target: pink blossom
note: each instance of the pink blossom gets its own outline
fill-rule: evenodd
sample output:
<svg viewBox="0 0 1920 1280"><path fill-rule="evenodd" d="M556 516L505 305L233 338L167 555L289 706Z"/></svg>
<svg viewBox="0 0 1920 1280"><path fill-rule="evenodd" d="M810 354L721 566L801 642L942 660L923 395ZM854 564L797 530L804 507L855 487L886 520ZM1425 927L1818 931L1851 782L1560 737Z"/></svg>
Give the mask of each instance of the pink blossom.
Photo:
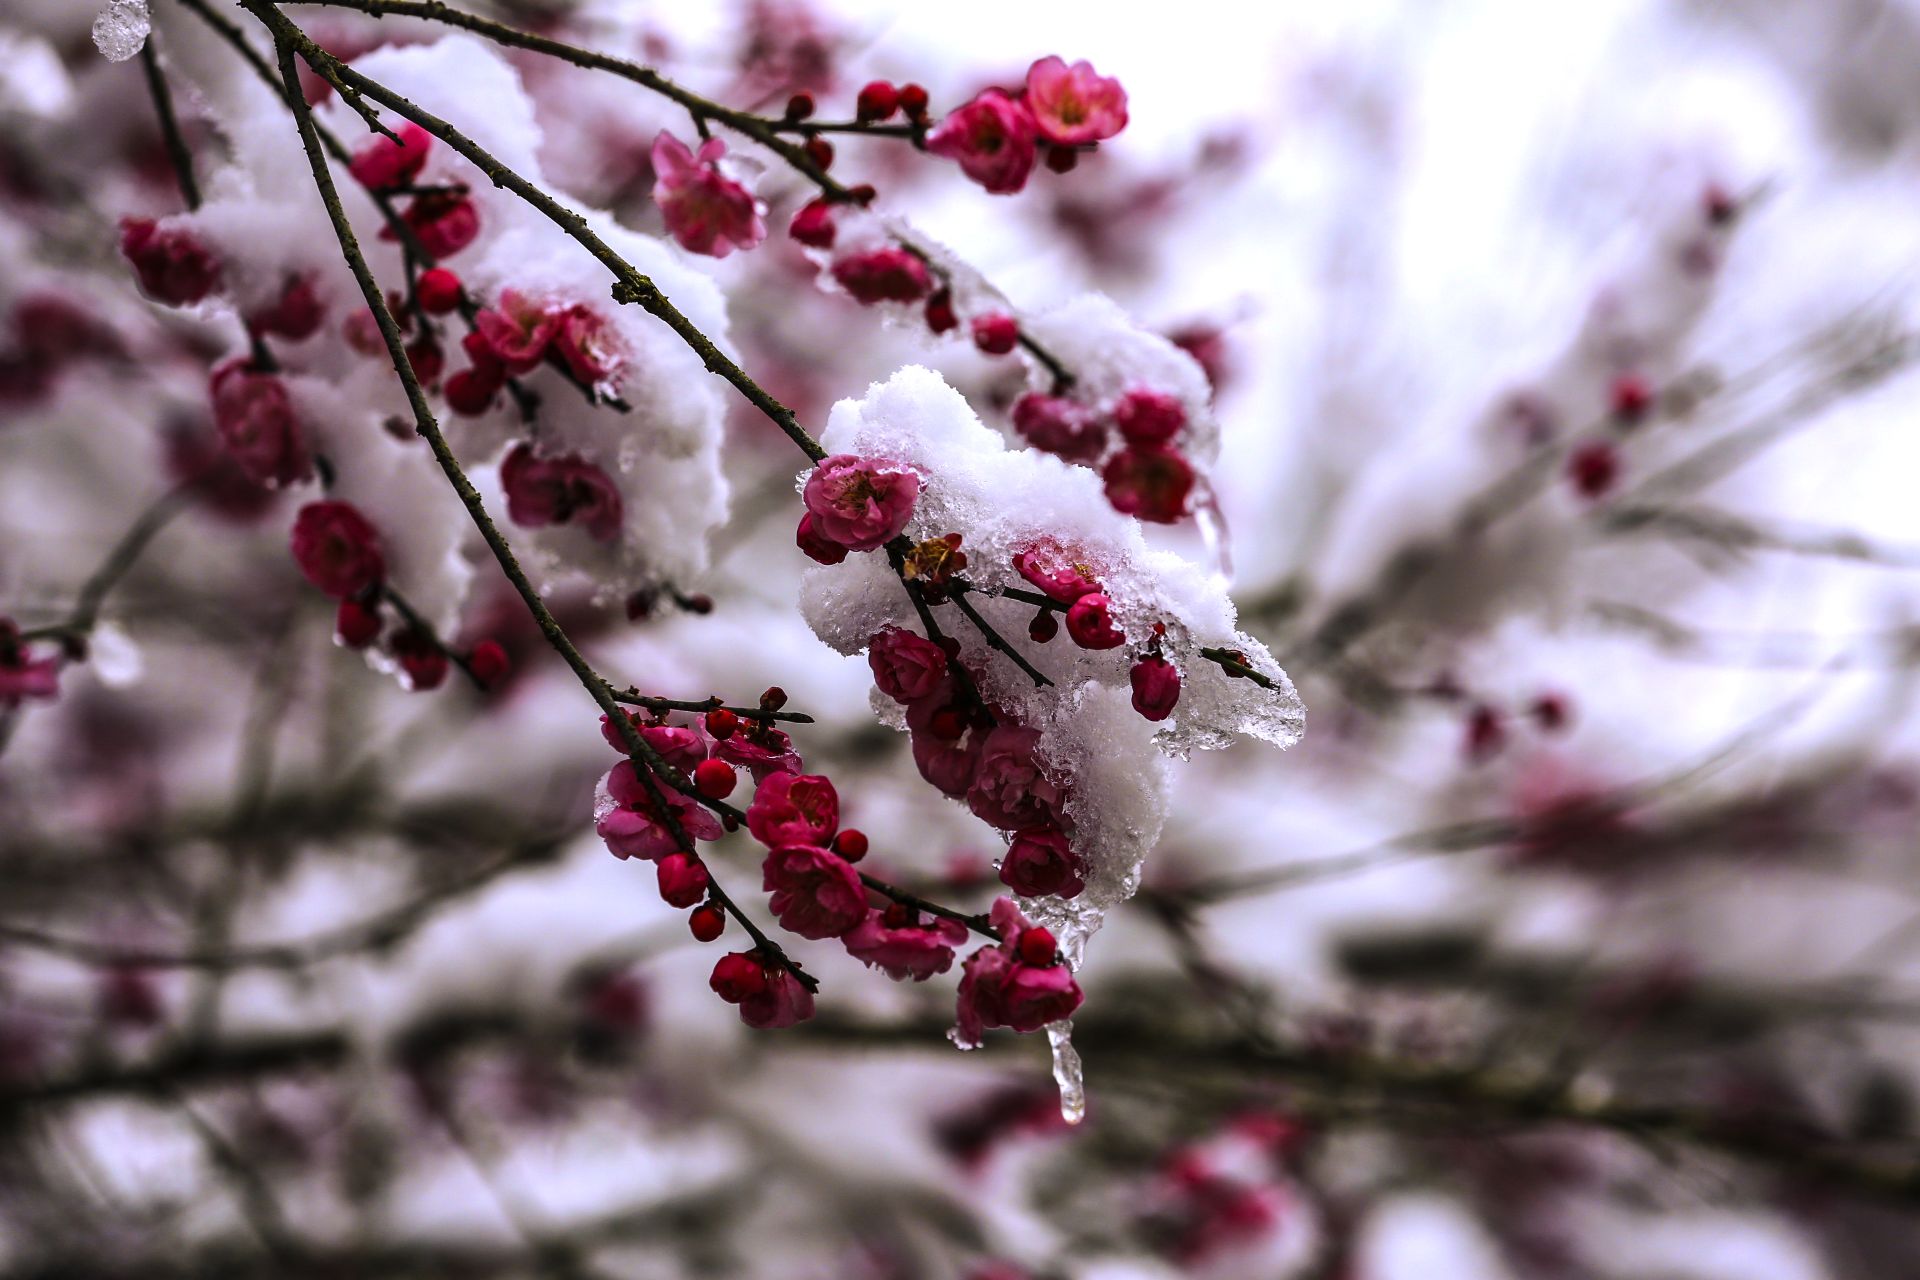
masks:
<svg viewBox="0 0 1920 1280"><path fill-rule="evenodd" d="M10 710L26 699L52 699L58 695L58 678L62 663L58 655L34 658L28 644L21 641L19 627L10 619L0 617L0 709Z"/></svg>
<svg viewBox="0 0 1920 1280"><path fill-rule="evenodd" d="M518 375L530 372L541 363L560 329L560 317L549 307L510 288L502 291L496 307L479 311L475 317L475 328L487 351L508 373Z"/></svg>
<svg viewBox="0 0 1920 1280"><path fill-rule="evenodd" d="M1151 655L1142 659L1131 668L1129 675L1132 691L1132 704L1135 710L1147 720L1157 722L1165 720L1172 712L1179 699L1182 683L1179 670L1160 656Z"/></svg>
<svg viewBox="0 0 1920 1280"><path fill-rule="evenodd" d="M1071 1015L1084 997L1067 966L1057 962L1042 966L1028 965L1020 957L1020 939L1032 926L1010 897L997 899L990 911L990 922L1003 939L998 945L981 947L965 961L957 1002L957 1038L961 1044L978 1045L987 1028L1004 1026L1025 1034Z"/></svg>
<svg viewBox="0 0 1920 1280"><path fill-rule="evenodd" d="M1056 826L1030 828L1017 833L1001 863L999 873L1001 881L1023 897L1054 895L1067 899L1077 896L1085 888L1078 859L1072 851L1066 836Z"/></svg>
<svg viewBox="0 0 1920 1280"><path fill-rule="evenodd" d="M1071 462L1092 463L1105 451L1109 437L1108 427L1087 407L1066 397L1030 392L1021 396L1012 407L1012 421L1016 432L1031 446Z"/></svg>
<svg viewBox="0 0 1920 1280"><path fill-rule="evenodd" d="M655 863L660 897L669 905L682 909L694 906L704 897L712 880L701 861L684 853L674 852L661 858Z"/></svg>
<svg viewBox="0 0 1920 1280"><path fill-rule="evenodd" d="M747 810L747 825L753 837L769 847L789 845L827 845L838 830L839 806L836 792L830 780L822 776L781 772L771 774L759 783L755 796Z"/></svg>
<svg viewBox="0 0 1920 1280"><path fill-rule="evenodd" d="M219 285L221 270L218 260L191 229L177 226L162 228L152 219L128 217L120 220L120 251L134 268L142 292L154 301L174 306L190 305L208 296Z"/></svg>
<svg viewBox="0 0 1920 1280"><path fill-rule="evenodd" d="M1013 351L1019 341L1019 327L1017 321L1010 315L995 312L974 316L970 322L970 331L975 344L983 353L991 355L1004 355Z"/></svg>
<svg viewBox="0 0 1920 1280"><path fill-rule="evenodd" d="M374 191L383 191L410 183L418 176L425 164L434 142L432 135L419 125L409 122L402 127L397 140L382 135L373 137L352 156L348 166L350 174L364 186Z"/></svg>
<svg viewBox="0 0 1920 1280"><path fill-rule="evenodd" d="M802 758L793 749L789 735L773 727L756 725L731 735L715 744L714 755L749 771L757 784L776 772L799 773L803 767Z"/></svg>
<svg viewBox="0 0 1920 1280"><path fill-rule="evenodd" d="M1076 557L1074 552L1050 539L1044 539L1012 555L1012 565L1021 576L1057 603L1071 605L1085 595L1100 591L1101 585L1091 568Z"/></svg>
<svg viewBox="0 0 1920 1280"><path fill-rule="evenodd" d="M538 458L530 445L521 443L512 450L501 465L500 476L508 501L508 514L514 523L531 528L577 523L596 541L612 543L619 538L623 517L623 500L612 480L597 466L572 454L556 458Z"/></svg>
<svg viewBox="0 0 1920 1280"><path fill-rule="evenodd" d="M298 512L292 534L292 555L304 575L325 594L342 600L357 596L380 583L386 570L378 532L358 509L342 501L321 501L307 504Z"/></svg>
<svg viewBox="0 0 1920 1280"><path fill-rule="evenodd" d="M405 687L411 691L426 691L439 687L447 675L449 664L447 653L433 633L423 627L407 626L394 635L388 644L388 651L400 666Z"/></svg>
<svg viewBox="0 0 1920 1280"><path fill-rule="evenodd" d="M872 636L869 642L868 660L877 686L882 693L897 702L905 704L925 699L938 688L948 669L947 655L939 645L910 631L895 627L888 627Z"/></svg>
<svg viewBox="0 0 1920 1280"><path fill-rule="evenodd" d="M684 249L722 259L735 249L752 249L764 239L765 228L753 195L741 184L722 173L717 163L727 150L723 139L704 139L697 154L666 131L659 132L652 147L652 163L657 177L652 194L663 215L668 231Z"/></svg>
<svg viewBox="0 0 1920 1280"><path fill-rule="evenodd" d="M589 386L600 386L616 380L627 358L626 345L617 330L597 312L583 304L577 304L561 312L552 345L575 377Z"/></svg>
<svg viewBox="0 0 1920 1280"><path fill-rule="evenodd" d="M1620 454L1610 441L1601 440L1581 444L1569 455L1566 466L1566 474L1575 491L1585 499L1596 500L1606 495L1617 482L1621 469Z"/></svg>
<svg viewBox="0 0 1920 1280"><path fill-rule="evenodd" d="M930 695L907 706L907 716L912 756L924 780L949 797L962 798L973 783L986 733L974 725L971 710L957 702L957 687L950 673Z"/></svg>
<svg viewBox="0 0 1920 1280"><path fill-rule="evenodd" d="M834 243L837 232L834 220L834 205L823 196L808 202L797 211L789 225L789 234L792 239L806 246L819 249L830 249Z"/></svg>
<svg viewBox="0 0 1920 1280"><path fill-rule="evenodd" d="M642 723L642 718L650 714L639 709L625 713L644 741L658 753L669 766L684 773L689 772L708 756L707 741L698 730L682 726ZM624 755L628 751L623 736L607 715L601 717L601 735L610 746Z"/></svg>
<svg viewBox="0 0 1920 1280"><path fill-rule="evenodd" d="M896 908L875 908L841 939L849 954L869 966L886 972L894 981L920 981L948 971L955 956L955 948L965 942L968 929L957 921L934 917L920 924L909 915L905 923L888 924Z"/></svg>
<svg viewBox="0 0 1920 1280"><path fill-rule="evenodd" d="M1148 522L1174 523L1186 514L1187 500L1195 482L1195 474L1191 466L1179 452L1163 446L1124 448L1107 461L1102 471L1106 495L1116 510Z"/></svg>
<svg viewBox="0 0 1920 1280"><path fill-rule="evenodd" d="M774 1029L789 1026L812 1017L815 1002L803 985L786 968L770 964L757 952L729 953L717 962L709 981L710 988L725 1001L739 1007L742 1021L758 1029Z"/></svg>
<svg viewBox="0 0 1920 1280"><path fill-rule="evenodd" d="M1066 616L1066 628L1074 643L1083 648L1097 651L1115 648L1125 643L1125 634L1112 622L1110 598L1098 592L1081 596L1069 609Z"/></svg>
<svg viewBox="0 0 1920 1280"><path fill-rule="evenodd" d="M1113 412L1114 422L1123 438L1132 446L1167 445L1186 426L1187 418L1184 405L1174 396L1141 387L1128 392L1116 405Z"/></svg>
<svg viewBox="0 0 1920 1280"><path fill-rule="evenodd" d="M719 819L690 798L658 782L657 789L665 806L664 811L635 771L631 761L622 761L602 779L615 806L597 819L596 831L618 858L638 857L649 861L681 850L678 842L664 820L663 813L670 813L689 838L697 840L715 840L724 832Z"/></svg>
<svg viewBox="0 0 1920 1280"><path fill-rule="evenodd" d="M1015 830L1052 823L1062 810L1065 798L1062 789L1047 777L1037 757L1039 731L1003 722L988 733L982 745L976 773L966 795L971 812L993 825L1006 830Z"/></svg>
<svg viewBox="0 0 1920 1280"><path fill-rule="evenodd" d="M1056 55L1034 61L1028 72L1025 99L1038 130L1048 141L1061 146L1081 146L1095 143L1117 135L1128 123L1126 92L1116 79L1098 76L1091 64L1083 59L1070 65Z"/></svg>
<svg viewBox="0 0 1920 1280"><path fill-rule="evenodd" d="M846 547L822 537L817 531L813 515L809 512L802 514L796 532L796 546L815 562L827 565L835 565L844 561L849 553Z"/></svg>
<svg viewBox="0 0 1920 1280"><path fill-rule="evenodd" d="M272 488L310 479L313 463L284 382L274 374L254 372L243 364L233 363L216 370L212 378L212 409L216 428L227 451L250 479Z"/></svg>
<svg viewBox="0 0 1920 1280"><path fill-rule="evenodd" d="M745 1024L756 1029L781 1029L811 1018L815 1011L814 998L791 972L781 968L769 975L767 987L758 994L747 997L739 1003L740 1017Z"/></svg>
<svg viewBox="0 0 1920 1280"><path fill-rule="evenodd" d="M480 227L477 207L466 195L453 192L435 192L414 198L400 216L428 256L436 260L448 257L470 245L477 238ZM380 238L389 241L399 239L393 228L389 226L381 229Z"/></svg>
<svg viewBox="0 0 1920 1280"><path fill-rule="evenodd" d="M785 845L771 849L763 864L763 888L771 893L769 906L784 928L803 937L814 939L843 936L861 922L866 916L866 891L855 869L842 858L825 849L804 845Z"/></svg>
<svg viewBox="0 0 1920 1280"><path fill-rule="evenodd" d="M295 275L288 278L274 303L247 314L246 322L250 330L257 333L270 333L295 341L303 340L318 330L324 318L325 311L310 276Z"/></svg>
<svg viewBox="0 0 1920 1280"><path fill-rule="evenodd" d="M926 266L920 258L902 249L890 246L835 258L831 270L834 279L857 301L869 305L885 301L908 303L918 301L932 290L931 278Z"/></svg>
<svg viewBox="0 0 1920 1280"><path fill-rule="evenodd" d="M922 482L917 472L901 464L843 454L829 457L817 464L804 486L803 500L808 512L814 516L814 529L820 536L854 551L869 551L880 547L903 531L911 519Z"/></svg>
<svg viewBox="0 0 1920 1280"><path fill-rule="evenodd" d="M1036 160L1035 119L1025 106L997 89L988 89L950 114L926 136L925 150L959 162L963 172L993 194L1010 194L1022 190Z"/></svg>

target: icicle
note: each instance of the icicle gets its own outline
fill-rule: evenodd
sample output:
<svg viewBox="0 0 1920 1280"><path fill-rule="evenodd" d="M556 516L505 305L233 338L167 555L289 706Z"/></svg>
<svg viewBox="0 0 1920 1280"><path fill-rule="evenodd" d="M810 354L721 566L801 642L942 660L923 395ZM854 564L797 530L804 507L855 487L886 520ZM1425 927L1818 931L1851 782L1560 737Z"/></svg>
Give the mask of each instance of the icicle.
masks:
<svg viewBox="0 0 1920 1280"><path fill-rule="evenodd" d="M1071 1041L1072 1023L1069 1018L1050 1025L1046 1028L1052 1054L1052 1072L1059 1089L1062 1118L1070 1125L1077 1125L1083 1120L1086 1110L1082 1061Z"/></svg>

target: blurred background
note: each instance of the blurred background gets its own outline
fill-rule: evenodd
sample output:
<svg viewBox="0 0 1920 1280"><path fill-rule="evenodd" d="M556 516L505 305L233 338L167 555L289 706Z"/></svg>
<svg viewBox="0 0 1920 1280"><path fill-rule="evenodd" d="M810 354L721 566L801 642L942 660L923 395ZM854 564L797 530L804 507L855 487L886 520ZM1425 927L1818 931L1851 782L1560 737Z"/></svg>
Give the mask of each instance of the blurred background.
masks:
<svg viewBox="0 0 1920 1280"><path fill-rule="evenodd" d="M1912 674L1919 651L1913 288L1920 257L1920 6L1899 0L1477 0L1242 4L522 3L464 6L653 65L727 104L773 113L803 89L838 119L870 78L923 83L939 111L1055 52L1124 82L1132 123L1077 168L1001 199L898 143L846 137L834 166L1032 310L1101 290L1203 362L1224 434L1215 484L1243 628L1272 647L1309 706L1307 738L1289 753L1247 743L1185 763L1142 890L1088 947L1077 1030L1090 1096L1084 1123L1063 1122L1041 1038L1001 1034L970 1055L948 1045L954 977L894 986L819 943L792 946L826 982L814 1022L751 1032L705 986L713 954L591 830L592 786L610 762L588 703L492 569L479 575L457 630L502 638L514 672L499 690L414 693L332 641L332 615L285 554L293 499L223 481L165 497L210 464L205 376L238 327L144 302L115 248L117 219L181 207L139 61L108 63L88 38L97 5L13 0L0 19L0 612L26 628L84 620L85 657L62 670L57 700L0 698L0 1276L500 1276L922 1278L1889 1280L1914 1274L1919 1238L1920 796ZM636 604L574 584L555 607L602 671L679 698L780 686L817 721L794 735L896 878L973 911L994 897L994 832L920 782L901 736L872 717L868 666L819 644L796 612L792 446L734 398L723 461L733 500L705 573ZM784 226L812 189L763 155L768 243L714 264L741 363L808 423L908 362L938 367L996 427L1025 383L1018 369L822 292ZM657 236L648 147L685 115L633 85L515 52L543 132L541 164L564 189ZM429 25L291 5L288 12L341 56L439 36ZM90 617L86 582L139 526L153 537ZM220 131L185 84L175 98L185 139L211 165ZM715 845L721 874L754 881L754 850ZM162 38L194 16L153 0Z"/></svg>

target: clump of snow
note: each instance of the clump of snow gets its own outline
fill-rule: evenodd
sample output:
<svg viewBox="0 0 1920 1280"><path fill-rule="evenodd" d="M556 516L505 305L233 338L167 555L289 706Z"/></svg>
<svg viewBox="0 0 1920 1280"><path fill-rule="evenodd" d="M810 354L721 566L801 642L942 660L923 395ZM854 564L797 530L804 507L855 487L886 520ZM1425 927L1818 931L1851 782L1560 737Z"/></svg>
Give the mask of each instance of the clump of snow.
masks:
<svg viewBox="0 0 1920 1280"><path fill-rule="evenodd" d="M834 408L821 441L829 453L889 459L913 465L926 479L907 536L915 541L960 532L975 606L1001 636L1055 683L1039 688L951 607L941 609L941 626L961 644L961 657L987 701L1040 733L1039 754L1068 786L1073 847L1085 865L1086 891L1070 902L1037 902L1034 916L1059 929L1070 960L1106 910L1131 895L1168 814L1169 761L1249 736L1286 748L1301 736L1305 712L1286 675L1261 643L1240 632L1225 580L1174 553L1149 549L1137 522L1112 510L1095 473L1033 451L1010 448L937 373L915 365ZM1064 633L1042 645L1027 637L1035 606L987 594L1002 588L1033 589L1012 566L1013 554L1052 541L1099 575L1127 645L1105 651L1080 650ZM882 554L870 553L806 571L800 593L803 614L819 638L842 653L857 653L886 625L920 630L911 602ZM1164 624L1163 653L1183 673L1182 695L1172 717L1156 726L1132 710L1129 670L1152 644L1155 624ZM1237 650L1277 687L1229 677L1199 650L1214 647Z"/></svg>
<svg viewBox="0 0 1920 1280"><path fill-rule="evenodd" d="M1178 438L1180 450L1190 463L1203 472L1219 457L1220 429L1211 407L1211 385L1197 360L1165 338L1142 328L1131 315L1105 294L1088 292L1022 321L1025 331L1065 365L1075 377L1071 397L1105 413L1128 391L1141 387L1177 398L1186 412L1187 426ZM1036 366L1035 390L1049 389L1045 371Z"/></svg>

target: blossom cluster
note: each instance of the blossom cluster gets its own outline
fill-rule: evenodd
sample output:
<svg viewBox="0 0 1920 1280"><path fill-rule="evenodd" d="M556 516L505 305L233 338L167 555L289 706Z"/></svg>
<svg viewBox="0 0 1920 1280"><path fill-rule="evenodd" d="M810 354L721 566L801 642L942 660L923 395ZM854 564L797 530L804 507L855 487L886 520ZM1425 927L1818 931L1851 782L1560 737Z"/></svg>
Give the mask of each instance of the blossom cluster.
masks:
<svg viewBox="0 0 1920 1280"><path fill-rule="evenodd" d="M767 720L721 708L688 725L632 713L628 726L658 760L644 771L629 757L602 777L596 809L596 830L615 857L654 861L662 901L687 910L690 932L703 943L717 940L725 930L724 906L693 843L714 841L742 822L730 811L723 822L714 810L738 785L736 765L749 771L757 782L743 825L766 850L761 871L769 908L783 929L807 940L838 939L852 957L898 981L922 982L949 970L969 931L959 919L909 906L864 880L854 868L869 852L865 834L840 825L840 798L830 778L805 773L789 737ZM1070 1014L1082 997L1049 932L1029 921L1004 898L988 917L999 943L977 949L964 966L957 1025L970 1044L989 1026L1030 1032ZM782 957L756 947L723 955L709 984L751 1027L780 1028L811 1017L813 995ZM621 728L603 717L603 734L617 750L628 750Z"/></svg>
<svg viewBox="0 0 1920 1280"><path fill-rule="evenodd" d="M1008 843L1000 878L1064 929L1071 956L1105 910L1128 894L1163 819L1164 755L1223 745L1239 732L1287 745L1299 734L1300 712L1289 683L1258 643L1236 631L1222 586L1176 554L1148 551L1136 522L1112 510L1096 475L1035 451L1009 449L935 373L911 368L834 409L823 442L833 453L803 477L800 546L819 563L803 581L802 608L818 635L843 652L867 651L882 717L906 732L922 778L1001 832ZM1203 658L1200 651L1231 650L1262 681L1243 680ZM953 620L939 635L928 634L915 601ZM980 623L945 607L964 602Z"/></svg>

